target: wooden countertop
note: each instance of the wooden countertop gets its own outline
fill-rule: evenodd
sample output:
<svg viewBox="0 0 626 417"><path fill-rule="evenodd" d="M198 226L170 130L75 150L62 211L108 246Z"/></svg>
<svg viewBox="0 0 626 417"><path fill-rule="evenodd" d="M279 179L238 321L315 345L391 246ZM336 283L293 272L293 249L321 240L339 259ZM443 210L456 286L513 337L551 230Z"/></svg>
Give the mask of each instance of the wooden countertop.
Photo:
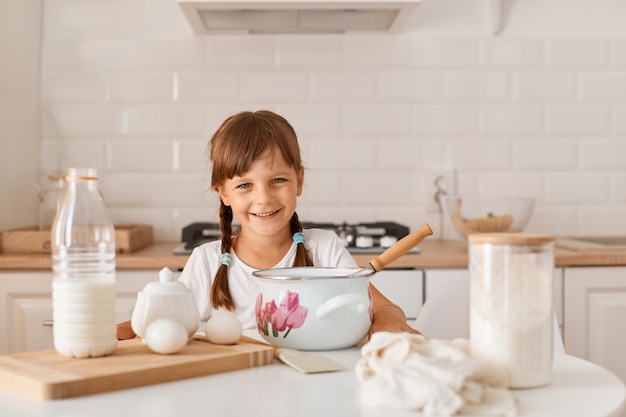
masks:
<svg viewBox="0 0 626 417"><path fill-rule="evenodd" d="M468 264L468 257L467 244L459 240L426 240L419 245L420 253L404 255L387 268L465 268ZM121 254L116 257L117 270L158 270L166 266L174 270L183 269L187 259L187 255L173 255L173 249L181 244L178 242L161 242L131 254ZM572 266L626 266L626 250L573 250L556 246L555 251L555 265L559 267ZM0 270L36 270L51 269L51 257L47 255L25 254L0 254ZM360 266L366 266L374 255L368 254L355 254L354 257Z"/></svg>

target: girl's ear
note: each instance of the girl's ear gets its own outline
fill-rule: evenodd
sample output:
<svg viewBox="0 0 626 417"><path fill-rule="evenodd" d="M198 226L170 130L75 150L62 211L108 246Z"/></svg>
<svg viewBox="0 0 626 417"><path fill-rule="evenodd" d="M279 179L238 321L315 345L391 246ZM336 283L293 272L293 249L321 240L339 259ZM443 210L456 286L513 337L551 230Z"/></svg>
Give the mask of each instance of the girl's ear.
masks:
<svg viewBox="0 0 626 417"><path fill-rule="evenodd" d="M303 187L304 175L304 168L300 168L300 169L297 175L298 186L297 189L297 196L301 196Z"/></svg>
<svg viewBox="0 0 626 417"><path fill-rule="evenodd" d="M217 191L219 192L220 198L224 205L226 206L230 206L229 200L227 196L224 192L224 191L223 187L219 186L218 188L217 186Z"/></svg>

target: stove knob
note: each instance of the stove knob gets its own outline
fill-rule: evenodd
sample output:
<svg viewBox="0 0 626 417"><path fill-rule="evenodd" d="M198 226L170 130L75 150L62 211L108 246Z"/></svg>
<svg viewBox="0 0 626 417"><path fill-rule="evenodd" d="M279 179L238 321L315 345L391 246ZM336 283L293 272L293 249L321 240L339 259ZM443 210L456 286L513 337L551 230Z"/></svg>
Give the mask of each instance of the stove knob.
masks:
<svg viewBox="0 0 626 417"><path fill-rule="evenodd" d="M387 248L391 246L397 242L397 237L388 235L387 235L380 237L380 246L383 248Z"/></svg>
<svg viewBox="0 0 626 417"><path fill-rule="evenodd" d="M373 238L374 237L370 236L360 235L362 236L357 236L356 241L356 247L361 248L371 248L373 245Z"/></svg>

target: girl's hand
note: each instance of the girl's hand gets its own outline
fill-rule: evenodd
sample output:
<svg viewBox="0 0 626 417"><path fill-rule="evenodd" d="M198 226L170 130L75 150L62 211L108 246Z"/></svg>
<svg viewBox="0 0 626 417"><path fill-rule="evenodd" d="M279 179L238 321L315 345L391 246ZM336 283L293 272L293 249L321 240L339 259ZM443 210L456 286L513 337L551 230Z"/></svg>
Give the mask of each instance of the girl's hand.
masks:
<svg viewBox="0 0 626 417"><path fill-rule="evenodd" d="M117 326L117 336L118 340L122 340L131 339L136 337L136 335L132 329L131 326L131 322L129 321L124 321L126 322L119 323Z"/></svg>
<svg viewBox="0 0 626 417"><path fill-rule="evenodd" d="M392 304L383 304L374 311L373 320L367 335L365 339L358 344L361 345L368 341L373 333L380 331L384 331L396 333L405 332L416 334L422 334L418 331L407 324L405 314L399 306Z"/></svg>

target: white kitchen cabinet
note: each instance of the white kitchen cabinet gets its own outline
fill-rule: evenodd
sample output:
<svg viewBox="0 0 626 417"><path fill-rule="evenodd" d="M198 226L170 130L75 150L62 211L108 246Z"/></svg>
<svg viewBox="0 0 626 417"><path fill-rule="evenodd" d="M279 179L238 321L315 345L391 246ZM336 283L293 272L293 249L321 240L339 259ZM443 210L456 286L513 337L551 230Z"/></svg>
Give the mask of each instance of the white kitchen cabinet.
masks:
<svg viewBox="0 0 626 417"><path fill-rule="evenodd" d="M0 354L4 354L47 349L53 349L52 332L52 306L51 293L52 273L48 271L2 271L0 275L0 311L4 313L0 314ZM158 271L117 271L116 278L116 309L118 322L129 320L133 309L138 291L142 290L147 283L158 280Z"/></svg>
<svg viewBox="0 0 626 417"><path fill-rule="evenodd" d="M469 286L469 277L470 279L469 269L465 268L443 269L428 269L424 271L424 300L426 300L429 294L436 290L440 286L453 283L467 283ZM563 326L564 322L563 317L563 268L555 268L553 275L553 297L554 309L562 336L564 330Z"/></svg>
<svg viewBox="0 0 626 417"><path fill-rule="evenodd" d="M565 344L567 353L593 362L609 370L626 382L626 361L623 356L626 349L626 267L612 267L579 267L565 268L564 280ZM622 415L626 417L626 410Z"/></svg>
<svg viewBox="0 0 626 417"><path fill-rule="evenodd" d="M393 302L402 308L408 320L410 321L414 320L423 302L423 271L412 269L389 269L376 273L369 281L384 295Z"/></svg>

